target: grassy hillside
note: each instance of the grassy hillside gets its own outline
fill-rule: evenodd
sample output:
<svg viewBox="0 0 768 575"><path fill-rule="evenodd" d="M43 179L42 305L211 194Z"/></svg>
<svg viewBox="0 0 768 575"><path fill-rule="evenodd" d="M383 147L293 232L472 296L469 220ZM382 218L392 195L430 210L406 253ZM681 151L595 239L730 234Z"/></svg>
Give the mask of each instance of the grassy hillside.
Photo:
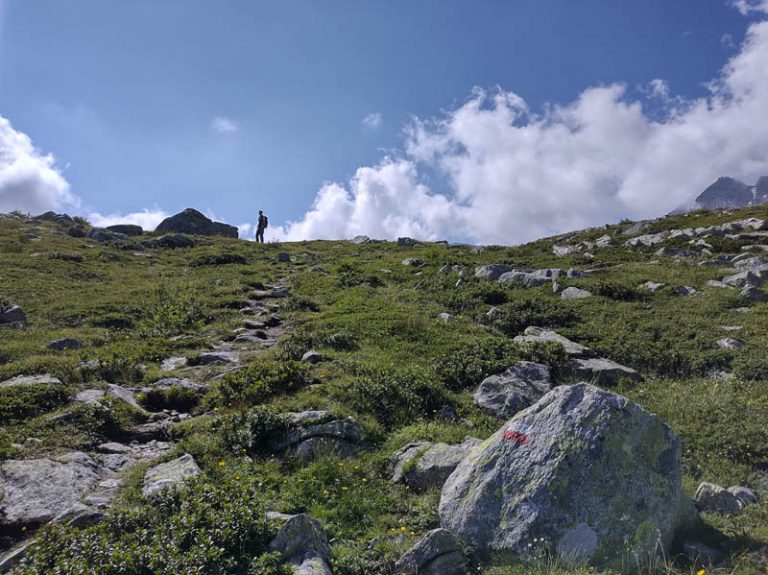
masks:
<svg viewBox="0 0 768 575"><path fill-rule="evenodd" d="M623 242L619 226L594 229L516 247L476 247L426 243L403 248L394 242L322 241L260 245L234 240L197 237L194 249L128 249L70 236L56 223L0 219L0 301L22 305L30 321L27 330L0 329L0 381L22 374L50 374L63 380L64 386L39 385L0 390L0 459L26 459L90 449L102 441L123 439L125 430L146 420L147 414L112 399L97 405L74 402L76 392L115 383L138 389L166 376L180 374L210 385L202 398L179 390L137 396L149 411L182 404L193 417L172 425L173 446L160 460L191 453L204 472L181 491L149 505L139 492L146 462L125 472L125 489L103 523L92 527L45 527L23 573L282 573L284 568L264 551L277 528L264 518L264 510L313 515L326 527L334 554L334 574L384 573L423 534L438 525L439 488L419 494L389 482L387 464L392 453L407 443L422 439L459 444L467 435L484 439L503 424L476 407L471 395L482 379L524 359L548 364L558 383L568 383L566 356L558 344L517 346L511 339L530 325L548 326L604 356L642 372L646 380L613 388L665 420L684 440L685 487L692 494L699 482L749 486L763 497L734 518L705 513L707 523L733 539L732 558L716 572L748 574L766 569L759 549L768 542L768 304L744 304L737 291L706 285L733 272L730 264L696 265L696 260L653 255L662 246L691 248L673 239L647 250L616 246L555 256L552 245L571 245L609 234ZM268 437L285 424L279 413L322 409L358 420L365 430L368 448L348 460L329 455L307 465L277 457L265 448ZM582 278L557 280L561 287L575 286L595 293L590 299L563 301L550 284L528 289L474 278L474 266L497 263L534 268L575 268L589 273ZM253 298L281 306L277 345L230 342L247 317L240 311ZM750 217L768 219L768 207L728 212L701 212L654 221L641 233L713 225ZM194 366L199 355L226 345L240 351L244 369L225 374L223 368ZM538 564L477 567L488 575L562 572L544 556ZM709 238L713 259L759 242L752 238ZM68 336L84 342L80 350L48 351L47 343ZM662 570L683 574L700 569L680 558L671 558ZM163 373L160 362L174 356L188 358L190 366ZM721 349L715 341L734 336L747 344L740 350ZM299 361L307 350L317 350L326 360L314 365ZM256 292L287 285L289 297L272 298ZM667 284L654 294L638 287L647 280ZM6 544L22 539L27 533L0 533ZM679 296L674 291L687 285L701 292L694 296ZM455 270L445 264L466 266L462 280ZM405 258L419 258L421 265L403 265ZM279 251L291 255L288 262L277 261ZM446 323L437 319L444 311L454 317Z"/></svg>

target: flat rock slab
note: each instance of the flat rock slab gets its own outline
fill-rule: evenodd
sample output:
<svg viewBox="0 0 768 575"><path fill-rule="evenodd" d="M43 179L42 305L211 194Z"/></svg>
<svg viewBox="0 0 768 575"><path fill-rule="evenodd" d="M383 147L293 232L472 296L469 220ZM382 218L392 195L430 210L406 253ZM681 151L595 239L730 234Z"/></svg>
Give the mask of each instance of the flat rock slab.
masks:
<svg viewBox="0 0 768 575"><path fill-rule="evenodd" d="M642 558L668 552L674 537L697 520L696 510L682 488L681 440L671 429L645 410L622 396L585 384L557 387L528 409L517 414L459 464L442 489L439 511L442 526L453 532L472 553L482 559L500 555L532 559L535 552L529 545L535 538L545 536L561 563L573 566L592 564L599 568L622 568L628 542Z"/></svg>
<svg viewBox="0 0 768 575"><path fill-rule="evenodd" d="M551 330L535 326L531 326L525 329L523 335L515 336L514 341L519 344L532 343L555 342L561 344L568 355L575 356L588 356L593 355L590 349L567 338Z"/></svg>
<svg viewBox="0 0 768 575"><path fill-rule="evenodd" d="M142 493L146 497L150 497L162 491L167 488L178 485L187 479L197 476L201 471L191 455L186 454L176 459L156 466L149 469L145 474Z"/></svg>
<svg viewBox="0 0 768 575"><path fill-rule="evenodd" d="M575 287L567 287L561 294L561 300L572 300L585 299L589 298L593 296L593 294L587 290L585 290Z"/></svg>
<svg viewBox="0 0 768 575"><path fill-rule="evenodd" d="M56 459L9 460L0 462L0 492L5 493L0 503L0 525L34 525L50 521L76 504L99 480L99 466L95 461L84 453L74 452Z"/></svg>
<svg viewBox="0 0 768 575"><path fill-rule="evenodd" d="M41 385L62 385L62 381L48 374L44 375L21 375L4 381L0 383L0 388L20 386Z"/></svg>
<svg viewBox="0 0 768 575"><path fill-rule="evenodd" d="M76 393L75 400L79 402L88 404L95 403L101 400L105 397L106 393L104 390L98 389L89 389Z"/></svg>
<svg viewBox="0 0 768 575"><path fill-rule="evenodd" d="M201 353L197 358L198 365L229 364L239 364L239 357L237 353L232 351L218 351L216 352L209 352Z"/></svg>
<svg viewBox="0 0 768 575"><path fill-rule="evenodd" d="M192 391L199 394L204 394L209 388L204 384L198 383L188 378L163 378L151 384L151 387L157 389L169 389L174 387L178 387Z"/></svg>
<svg viewBox="0 0 768 575"><path fill-rule="evenodd" d="M432 444L427 442L420 442L409 444L394 454L392 460L393 482L403 482L416 492L422 492L432 487L441 487L462 460L483 441L475 438L467 438L459 445L450 445L443 443Z"/></svg>
<svg viewBox="0 0 768 575"><path fill-rule="evenodd" d="M53 350L78 350L83 348L83 344L80 340L72 338L65 338L57 340L50 342L47 346L47 348Z"/></svg>
<svg viewBox="0 0 768 575"><path fill-rule="evenodd" d="M512 366L501 374L490 376L483 381L474 393L474 400L477 405L497 417L508 419L518 412L530 406L552 389L552 383L549 370L545 365L530 362L521 362Z"/></svg>
<svg viewBox="0 0 768 575"><path fill-rule="evenodd" d="M618 384L619 380L624 378L634 381L640 381L643 379L642 375L633 369L604 358L576 358L571 361L571 366L576 377L598 385L611 386Z"/></svg>
<svg viewBox="0 0 768 575"><path fill-rule="evenodd" d="M171 371L178 368L186 366L188 361L186 357L171 357L163 360L160 367L162 371Z"/></svg>
<svg viewBox="0 0 768 575"><path fill-rule="evenodd" d="M124 402L128 404L135 409L140 411L144 411L142 407L138 404L132 391L118 385L112 384L108 384L107 387L106 395Z"/></svg>

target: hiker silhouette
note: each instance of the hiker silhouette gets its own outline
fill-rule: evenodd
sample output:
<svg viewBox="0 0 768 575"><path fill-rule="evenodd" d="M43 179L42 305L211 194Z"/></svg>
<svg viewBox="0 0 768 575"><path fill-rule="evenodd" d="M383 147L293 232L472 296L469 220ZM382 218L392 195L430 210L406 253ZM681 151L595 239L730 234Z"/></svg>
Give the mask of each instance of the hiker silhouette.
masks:
<svg viewBox="0 0 768 575"><path fill-rule="evenodd" d="M262 210L259 210L259 214L256 232L255 238L257 243L264 243L264 231L268 226L268 216L264 215Z"/></svg>

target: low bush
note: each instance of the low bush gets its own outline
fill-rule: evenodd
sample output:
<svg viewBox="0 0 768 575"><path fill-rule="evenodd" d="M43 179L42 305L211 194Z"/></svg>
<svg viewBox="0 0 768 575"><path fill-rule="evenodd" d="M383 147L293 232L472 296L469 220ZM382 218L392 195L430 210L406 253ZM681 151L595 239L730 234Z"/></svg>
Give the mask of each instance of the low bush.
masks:
<svg viewBox="0 0 768 575"><path fill-rule="evenodd" d="M244 369L226 374L214 387L207 399L209 405L223 407L245 407L264 403L274 395L295 392L307 382L307 366L295 361L277 361L265 358L259 358Z"/></svg>
<svg viewBox="0 0 768 575"><path fill-rule="evenodd" d="M249 410L237 412L225 415L221 420L220 429L222 440L227 449L238 455L244 454L251 455L267 455L270 451L269 446L290 430L290 421L269 407L259 406Z"/></svg>
<svg viewBox="0 0 768 575"><path fill-rule="evenodd" d="M145 407L153 411L160 411L164 409L171 409L183 412L188 412L195 408L200 402L200 396L195 392L189 389L179 386L173 386L165 389L153 389L138 396L139 403Z"/></svg>
<svg viewBox="0 0 768 575"><path fill-rule="evenodd" d="M526 298L510 302L499 307L499 312L491 318L486 320L491 325L508 335L518 335L527 327L531 326L552 327L550 328L569 326L577 322L579 318L575 311L557 302L540 299Z"/></svg>
<svg viewBox="0 0 768 575"><path fill-rule="evenodd" d="M71 390L68 386L56 385L21 385L4 388L0 394L0 421L9 423L37 416L62 406L69 402L71 398Z"/></svg>

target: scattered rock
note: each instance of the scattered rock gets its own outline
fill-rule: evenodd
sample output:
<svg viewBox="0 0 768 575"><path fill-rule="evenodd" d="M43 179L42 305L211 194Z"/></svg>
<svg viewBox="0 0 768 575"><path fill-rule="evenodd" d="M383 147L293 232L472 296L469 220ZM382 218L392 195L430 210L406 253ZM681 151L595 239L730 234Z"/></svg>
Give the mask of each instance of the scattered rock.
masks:
<svg viewBox="0 0 768 575"><path fill-rule="evenodd" d="M175 369L186 366L188 361L186 357L172 357L165 360L163 360L160 367L162 371L172 371Z"/></svg>
<svg viewBox="0 0 768 575"><path fill-rule="evenodd" d="M59 379L54 377L49 374L45 374L43 375L21 375L4 381L0 383L0 388L3 388L19 386L42 385L60 385L63 383Z"/></svg>
<svg viewBox="0 0 768 575"><path fill-rule="evenodd" d="M365 244L370 243L370 239L368 236L362 235L358 235L351 239L350 242L354 244Z"/></svg>
<svg viewBox="0 0 768 575"><path fill-rule="evenodd" d="M390 470L393 483L405 483L416 492L422 492L432 487L442 486L448 477L466 456L482 442L478 439L472 438L466 438L461 444L453 445L442 443L433 444L428 442L420 442L408 444L393 454L390 464Z"/></svg>
<svg viewBox="0 0 768 575"><path fill-rule="evenodd" d="M5 573L10 571L20 564L27 556L30 548L37 541L34 539L29 539L4 554L0 554L0 573Z"/></svg>
<svg viewBox="0 0 768 575"><path fill-rule="evenodd" d="M0 525L12 526L37 525L50 521L76 504L99 481L99 466L93 459L81 452L73 452L59 458L51 459L10 460L0 461L0 492L4 493L4 497L0 500Z"/></svg>
<svg viewBox="0 0 768 575"><path fill-rule="evenodd" d="M94 525L102 521L104 516L103 513L81 503L75 503L74 505L57 516L52 521L52 523L82 528Z"/></svg>
<svg viewBox="0 0 768 575"><path fill-rule="evenodd" d="M295 575L332 575L328 565L332 555L325 532L321 524L315 519L306 514L299 514L289 518L268 546L269 551L278 552L292 567Z"/></svg>
<svg viewBox="0 0 768 575"><path fill-rule="evenodd" d="M303 354L301 361L306 362L312 364L316 364L324 360L324 357L319 353L313 350L310 350Z"/></svg>
<svg viewBox="0 0 768 575"><path fill-rule="evenodd" d="M135 409L140 411L144 411L139 404L138 404L132 391L115 384L108 384L106 394L108 396L113 397L130 405Z"/></svg>
<svg viewBox="0 0 768 575"><path fill-rule="evenodd" d="M331 453L344 457L352 456L361 450L364 439L364 432L360 424L350 418L313 423L309 420L305 420L302 425L293 427L284 436L273 441L271 447L274 452L287 452L300 461L306 463L313 461L319 456Z"/></svg>
<svg viewBox="0 0 768 575"><path fill-rule="evenodd" d="M541 269L537 270L521 269L514 269L503 274L497 280L502 283L516 283L521 284L527 288L537 287L555 281L561 274L563 270L557 269Z"/></svg>
<svg viewBox="0 0 768 575"><path fill-rule="evenodd" d="M106 229L100 228L93 228L88 233L87 237L92 240L100 243L117 242L126 242L130 239L127 235Z"/></svg>
<svg viewBox="0 0 768 575"><path fill-rule="evenodd" d="M176 378L173 377L169 378L163 378L152 383L151 387L155 389L168 389L173 387L177 387L189 390L201 395L208 391L208 386L204 384L196 382L188 378Z"/></svg>
<svg viewBox="0 0 768 575"><path fill-rule="evenodd" d="M740 294L741 299L748 302L755 303L759 303L768 301L768 295L764 291L757 287L752 285L747 285L741 289Z"/></svg>
<svg viewBox="0 0 768 575"><path fill-rule="evenodd" d="M532 342L536 343L543 342L553 342L560 343L564 348L567 354L573 356L586 356L593 355L587 347L577 343L553 331L543 328L534 326L530 326L525 330L523 335L517 336L513 339L516 343L521 344Z"/></svg>
<svg viewBox="0 0 768 575"><path fill-rule="evenodd" d="M142 492L145 497L150 497L171 486L177 485L185 480L198 475L201 471L191 455L186 454L176 459L156 466L149 469L145 474Z"/></svg>
<svg viewBox="0 0 768 575"><path fill-rule="evenodd" d="M624 366L605 358L576 358L572 360L571 365L576 376L580 379L586 380L597 385L608 386L612 386L617 385L620 379L628 379L634 381L641 381L643 378L638 372L631 368Z"/></svg>
<svg viewBox="0 0 768 575"><path fill-rule="evenodd" d="M412 247L415 245L415 241L412 239L408 237L399 237L397 240L397 245L400 247Z"/></svg>
<svg viewBox="0 0 768 575"><path fill-rule="evenodd" d="M478 266L475 269L475 277L481 279L485 279L493 281L498 280L501 275L512 270L510 266L503 264L492 264L488 265Z"/></svg>
<svg viewBox="0 0 768 575"><path fill-rule="evenodd" d="M437 318L439 322L447 324L456 321L456 317L446 312L441 312L443 313L438 314Z"/></svg>
<svg viewBox="0 0 768 575"><path fill-rule="evenodd" d="M711 483L702 482L697 489L693 499L696 506L700 511L705 511L719 513L725 515L735 515L741 512L746 506L757 502L757 498L753 492L746 487L734 486L727 489Z"/></svg>
<svg viewBox="0 0 768 575"><path fill-rule="evenodd" d="M128 236L139 236L143 234L143 230L141 226L129 224L119 224L117 225L107 226L107 230Z"/></svg>
<svg viewBox="0 0 768 575"><path fill-rule="evenodd" d="M592 292L575 287L567 287L561 294L561 299L566 300L585 299L593 296Z"/></svg>
<svg viewBox="0 0 768 575"><path fill-rule="evenodd" d="M688 286L682 286L674 289L673 293L674 295L683 297L696 295L698 293L696 289L692 287Z"/></svg>
<svg viewBox="0 0 768 575"><path fill-rule="evenodd" d="M511 367L501 374L490 376L483 381L474 393L474 399L475 403L495 416L501 418L509 418L518 412L530 406L551 390L552 384L549 369L544 365L528 362L521 362Z"/></svg>
<svg viewBox="0 0 768 575"><path fill-rule="evenodd" d="M430 532L399 559L394 566L393 574L412 575L465 575L469 574L469 568L462 549L460 541L449 531L445 529L435 529Z"/></svg>
<svg viewBox="0 0 768 575"><path fill-rule="evenodd" d="M5 309L0 309L0 327L7 327L19 329L27 326L27 317L25 311L19 305L13 305Z"/></svg>
<svg viewBox="0 0 768 575"><path fill-rule="evenodd" d="M654 253L655 256L660 257L685 257L696 258L700 256L700 253L696 251L670 247L663 247Z"/></svg>
<svg viewBox="0 0 768 575"><path fill-rule="evenodd" d="M50 342L47 346L47 348L53 350L77 350L83 348L83 344L80 340L73 338L65 338L57 340Z"/></svg>
<svg viewBox="0 0 768 575"><path fill-rule="evenodd" d="M625 245L629 247L640 248L649 248L664 241L669 233L665 232L662 232L660 233L643 235L635 237L625 242Z"/></svg>
<svg viewBox="0 0 768 575"><path fill-rule="evenodd" d="M707 286L723 289L730 289L733 287L721 281L715 280L708 280L706 283Z"/></svg>
<svg viewBox="0 0 768 575"><path fill-rule="evenodd" d="M195 247L195 243L192 239L180 234L174 234L170 235L166 235L152 239L141 244L148 248L180 249Z"/></svg>
<svg viewBox="0 0 768 575"><path fill-rule="evenodd" d="M132 448L123 444L115 442L109 442L101 444L97 448L97 450L102 453L111 454L129 454L132 452Z"/></svg>
<svg viewBox="0 0 768 575"><path fill-rule="evenodd" d="M418 258L407 258L403 260L402 260L401 264L406 266L419 267L423 265L424 264L423 260L422 260Z"/></svg>
<svg viewBox="0 0 768 575"><path fill-rule="evenodd" d="M198 211L192 208L188 208L181 212L162 221L156 228L155 232L172 233L178 233L194 235L211 236L217 235L238 239L238 230L236 227L221 223L215 222L208 218Z"/></svg>
<svg viewBox="0 0 768 575"><path fill-rule="evenodd" d="M740 349L746 346L744 342L740 340L731 338L723 338L716 341L719 347L723 349Z"/></svg>
<svg viewBox="0 0 768 575"><path fill-rule="evenodd" d="M208 365L239 364L239 358L236 352L228 351L218 351L214 352L205 352L198 355L194 364L204 366Z"/></svg>
<svg viewBox="0 0 768 575"><path fill-rule="evenodd" d="M276 259L278 262L287 263L291 261L290 255L289 254L284 252L281 252L276 255Z"/></svg>
<svg viewBox="0 0 768 575"><path fill-rule="evenodd" d="M715 549L703 543L694 541L687 541L683 543L683 551L690 561L702 565L711 565L719 563L726 557L726 553L720 550Z"/></svg>
<svg viewBox="0 0 768 575"><path fill-rule="evenodd" d="M664 287L667 284L650 281L648 281L642 284L641 284L640 288L654 293Z"/></svg>
<svg viewBox="0 0 768 575"><path fill-rule="evenodd" d="M626 553L625 542L631 542L632 551L645 558L669 551L674 535L698 520L694 508L682 489L681 442L677 435L655 417L622 396L583 383L578 385L557 387L525 411L519 413L461 462L443 487L439 509L442 527L452 530L471 551L482 558L497 553L529 559L533 553L528 544L544 533L563 563L576 566L590 563L596 566L621 568Z"/></svg>
<svg viewBox="0 0 768 575"><path fill-rule="evenodd" d="M82 403L90 404L95 403L101 400L105 397L105 391L98 389L88 389L77 393L75 397L75 401Z"/></svg>

